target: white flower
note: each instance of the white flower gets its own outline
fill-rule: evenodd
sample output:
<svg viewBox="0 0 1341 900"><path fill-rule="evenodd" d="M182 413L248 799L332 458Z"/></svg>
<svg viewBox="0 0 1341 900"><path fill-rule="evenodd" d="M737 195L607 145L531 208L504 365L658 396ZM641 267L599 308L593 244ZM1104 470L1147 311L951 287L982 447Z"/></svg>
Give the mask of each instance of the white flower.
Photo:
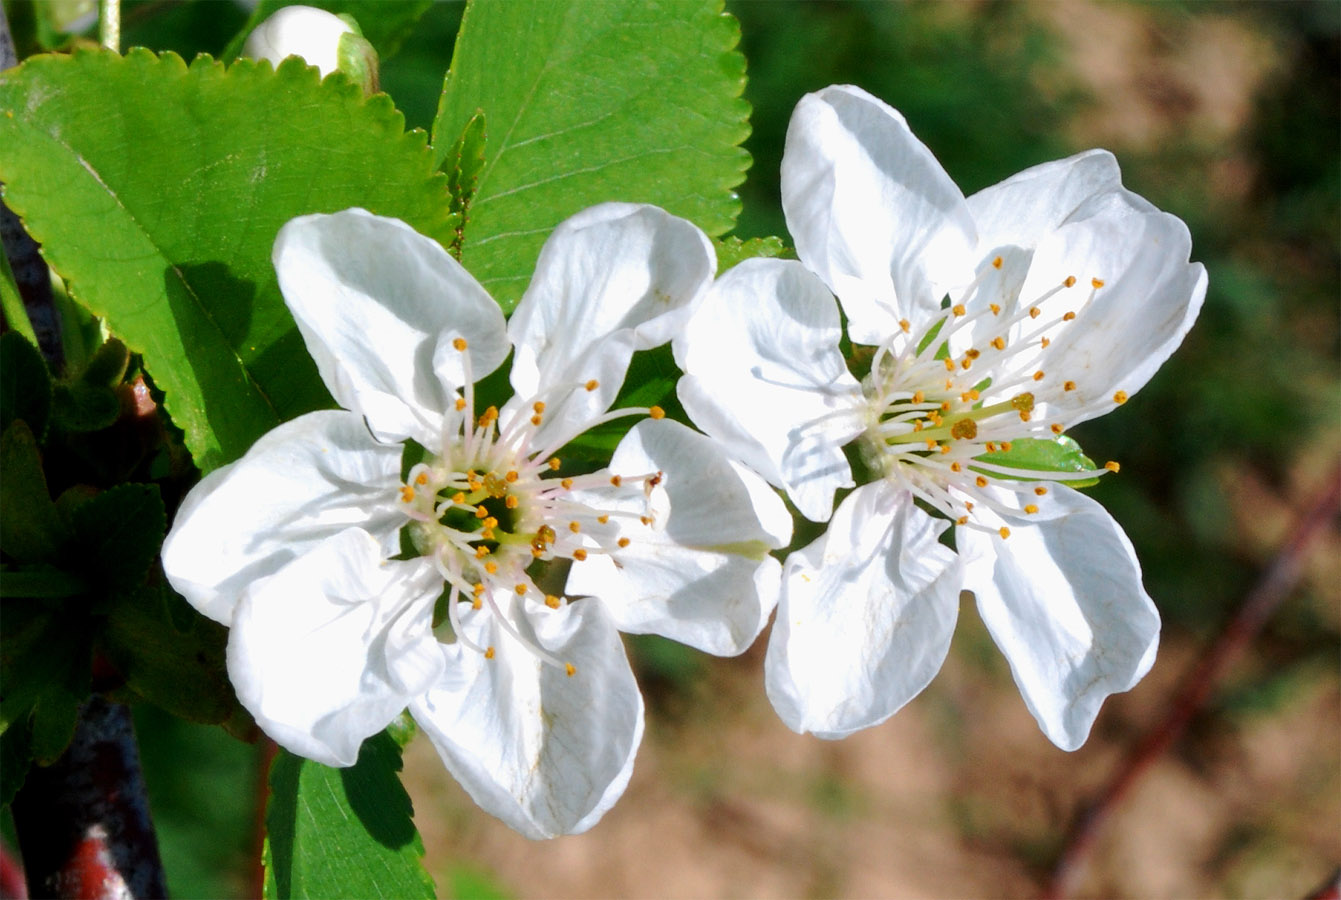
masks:
<svg viewBox="0 0 1341 900"><path fill-rule="evenodd" d="M362 742L407 707L453 773L480 805L529 837L545 837L589 829L624 790L642 730L643 705L617 631L658 633L716 654L738 654L756 638L776 602L781 567L767 552L789 542L791 523L779 497L760 479L729 459L707 438L649 408L610 410L633 353L668 341L702 298L716 265L710 242L695 226L653 207L606 203L563 222L544 245L533 281L508 325L484 289L437 244L400 222L357 210L294 219L281 230L273 253L280 286L323 380L343 409L307 414L271 430L240 460L211 473L186 497L163 549L164 568L171 582L198 610L231 627L227 665L240 699L265 731L293 752L330 765L351 765ZM584 473L555 454L593 425L628 415L646 415L618 445L607 468ZM484 406L477 384L512 352L512 398L500 408ZM409 438L427 452L411 466L400 442Z"/></svg>
<svg viewBox="0 0 1341 900"><path fill-rule="evenodd" d="M856 87L831 87L801 100L789 128L782 172L783 205L800 261L756 260L744 262L722 277L674 347L683 371L678 394L693 421L790 495L803 515L820 522L829 516L835 491L855 484L844 446L850 443L870 477L840 503L825 534L789 558L766 665L768 695L790 728L833 738L882 722L930 683L947 653L962 590L970 590L1039 727L1061 748L1082 745L1105 696L1133 687L1153 662L1160 624L1126 535L1100 506L1066 484L1096 475L1063 432L1116 406L1143 386L1180 343L1199 311L1207 285L1204 268L1188 262L1190 239L1184 223L1121 187L1117 164L1107 152L1094 151L1032 168L966 199L896 111ZM830 291L840 300L857 358L870 364L860 382L849 373L839 349L840 315ZM952 524L954 552L941 540Z"/></svg>

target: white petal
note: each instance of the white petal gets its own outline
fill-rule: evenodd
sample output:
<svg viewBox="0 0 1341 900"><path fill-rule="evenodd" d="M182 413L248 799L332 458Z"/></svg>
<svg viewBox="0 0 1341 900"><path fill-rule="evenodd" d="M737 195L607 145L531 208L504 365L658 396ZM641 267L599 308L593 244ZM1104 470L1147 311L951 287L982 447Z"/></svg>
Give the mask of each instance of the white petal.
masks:
<svg viewBox="0 0 1341 900"><path fill-rule="evenodd" d="M272 253L280 287L325 384L340 405L366 416L374 433L390 441L411 437L432 448L441 441L442 416L454 399L454 391L466 383L463 354L453 348L455 338L466 339L473 379L478 380L501 364L509 350L502 313L481 286L441 246L398 220L376 216L358 208L329 215L309 215L292 220L281 229Z"/></svg>
<svg viewBox="0 0 1341 900"><path fill-rule="evenodd" d="M579 833L592 827L625 791L643 729L643 703L617 633L597 602L581 601L552 610L532 602L529 620L518 616L519 629L558 659L576 665L574 676L542 662L500 629L487 608L464 613L463 628L478 642L495 648L493 660L458 643L441 648L454 674L411 704L412 716L433 742L445 764L478 805L527 837L538 839Z"/></svg>
<svg viewBox="0 0 1341 900"><path fill-rule="evenodd" d="M321 411L301 416L266 433L242 458L210 473L187 494L162 549L163 568L172 586L203 614L228 625L240 596L251 582L276 572L288 561L350 526L358 526L378 540L387 554L394 553L405 517L395 506L403 447L374 440L360 415L344 411Z"/></svg>
<svg viewBox="0 0 1341 900"><path fill-rule="evenodd" d="M1036 522L1028 517L1007 517L1000 520L1011 529L1008 539L960 526L956 541L965 560L965 587L975 592L979 610L993 638L1008 659L1024 700L1047 737L1064 750L1073 750L1083 744L1106 696L1132 688L1153 664L1160 626L1159 614L1141 584L1139 565L1125 533L1097 502L1069 488L1054 486L1049 495L1048 518ZM978 517L993 528L997 522L982 508Z"/></svg>
<svg viewBox="0 0 1341 900"><path fill-rule="evenodd" d="M646 526L630 516L619 531L630 539L629 545L610 556L594 554L572 566L566 588L569 594L596 596L606 607L621 632L655 633L721 656L742 653L756 638L776 603L780 565L767 552L789 543L792 522L781 500L759 476L730 460L712 440L670 420L646 420L634 426L615 450L608 470L628 478L662 471L662 485L669 498L669 516ZM595 509L639 513L644 507L641 489L606 487L573 493L572 499Z"/></svg>
<svg viewBox="0 0 1341 900"><path fill-rule="evenodd" d="M364 739L385 727L417 695L442 678L444 662L431 631L432 606L441 589L441 579L422 559L409 562L385 561L380 543L359 529L349 529L329 538L245 592L233 618L227 653L228 671L240 700L268 735L291 752L331 766L352 766Z"/></svg>
<svg viewBox="0 0 1341 900"><path fill-rule="evenodd" d="M557 399L539 393L566 384L582 384L595 377L601 384L594 392L579 392L570 411L547 411L541 434L573 429L575 423L588 421L608 409L621 386L631 351L649 349L665 343L681 328L709 285L717 264L711 243L699 228L654 206L608 202L582 211L559 225L542 248L533 279L509 322L508 330L516 349L510 378L516 394L523 399ZM624 337L610 344L610 337Z"/></svg>
<svg viewBox="0 0 1341 900"><path fill-rule="evenodd" d="M970 281L976 240L974 224L964 197L925 145L913 135L900 113L857 87L834 86L804 97L796 107L787 134L780 182L786 219L801 260L824 279L841 301L849 319L849 334L855 342L875 344L897 331L900 318L917 322L936 314L946 289Z"/></svg>
<svg viewBox="0 0 1341 900"><path fill-rule="evenodd" d="M1090 150L1067 158L1034 166L971 196L967 201L978 229L980 257L990 254L994 248L1010 246L1031 250L1045 237L1068 220L1091 197L1121 189L1120 171L1112 154L1104 150Z"/></svg>
<svg viewBox="0 0 1341 900"><path fill-rule="evenodd" d="M837 305L822 284L796 261L746 260L720 278L675 345L677 361L686 374L676 391L690 418L731 453L788 493L804 516L821 522L832 512L834 491L852 484L850 468L841 448L863 429L861 388L847 369L839 348L841 328Z"/></svg>
<svg viewBox="0 0 1341 900"><path fill-rule="evenodd" d="M1034 254L1023 295L1044 291L1073 274L1079 283L1045 305L1044 317L1060 314L1062 302L1079 311L1075 320L1062 323L1054 330L1050 346L1027 364L1045 372L1045 378L1034 390L1043 417L1059 418L1068 426L1105 413L1117 405L1116 392L1134 395L1175 351L1196 320L1206 292L1206 272L1200 263L1189 263L1191 240L1185 224L1170 214L1143 209L1127 191L1101 196L1041 243ZM1095 291L1090 279L1099 278L1104 285ZM1076 383L1072 391L1063 390L1066 380Z"/></svg>
<svg viewBox="0 0 1341 900"><path fill-rule="evenodd" d="M916 508L910 496L881 481L858 488L839 505L826 533L807 547L790 555L784 567L783 591L765 663L767 694L781 718L792 729L832 740L883 722L918 694L938 672L948 651L957 616L962 573L958 557L936 539L947 525Z"/></svg>

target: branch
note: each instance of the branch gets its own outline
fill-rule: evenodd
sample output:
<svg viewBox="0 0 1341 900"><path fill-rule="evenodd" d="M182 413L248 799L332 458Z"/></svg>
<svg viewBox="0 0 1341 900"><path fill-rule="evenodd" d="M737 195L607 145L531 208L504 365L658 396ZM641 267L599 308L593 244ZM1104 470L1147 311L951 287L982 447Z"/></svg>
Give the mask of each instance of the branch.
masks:
<svg viewBox="0 0 1341 900"><path fill-rule="evenodd" d="M1309 548L1332 521L1341 502L1341 472L1335 472L1328 486L1318 494L1315 503L1297 520L1292 534L1227 624L1187 674L1163 717L1130 752L1103 790L1079 814L1055 868L1048 895L1055 898L1072 895L1084 871L1101 828L1114 809L1143 774L1182 735L1193 716L1204 707L1212 689L1298 583Z"/></svg>

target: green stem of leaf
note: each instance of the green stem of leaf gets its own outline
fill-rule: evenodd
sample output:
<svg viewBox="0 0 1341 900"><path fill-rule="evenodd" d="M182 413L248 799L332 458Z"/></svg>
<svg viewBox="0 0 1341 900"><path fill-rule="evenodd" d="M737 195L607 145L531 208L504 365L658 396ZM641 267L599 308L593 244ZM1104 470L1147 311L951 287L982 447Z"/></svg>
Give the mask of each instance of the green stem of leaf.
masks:
<svg viewBox="0 0 1341 900"><path fill-rule="evenodd" d="M0 309L8 326L23 335L35 346L40 346L25 307L6 253L0 252Z"/></svg>
<svg viewBox="0 0 1341 900"><path fill-rule="evenodd" d="M99 0L99 38L102 46L116 53L120 53L121 29L121 17L120 0Z"/></svg>

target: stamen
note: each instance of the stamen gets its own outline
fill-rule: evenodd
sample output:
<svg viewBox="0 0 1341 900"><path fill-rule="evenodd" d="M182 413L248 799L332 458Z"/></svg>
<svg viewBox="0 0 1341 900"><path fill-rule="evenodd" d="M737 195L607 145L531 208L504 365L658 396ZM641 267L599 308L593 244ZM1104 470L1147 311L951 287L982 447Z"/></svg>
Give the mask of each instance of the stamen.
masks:
<svg viewBox="0 0 1341 900"><path fill-rule="evenodd" d="M1114 403L1121 404L1126 402L1128 398L1127 392L1119 390L1113 396Z"/></svg>

